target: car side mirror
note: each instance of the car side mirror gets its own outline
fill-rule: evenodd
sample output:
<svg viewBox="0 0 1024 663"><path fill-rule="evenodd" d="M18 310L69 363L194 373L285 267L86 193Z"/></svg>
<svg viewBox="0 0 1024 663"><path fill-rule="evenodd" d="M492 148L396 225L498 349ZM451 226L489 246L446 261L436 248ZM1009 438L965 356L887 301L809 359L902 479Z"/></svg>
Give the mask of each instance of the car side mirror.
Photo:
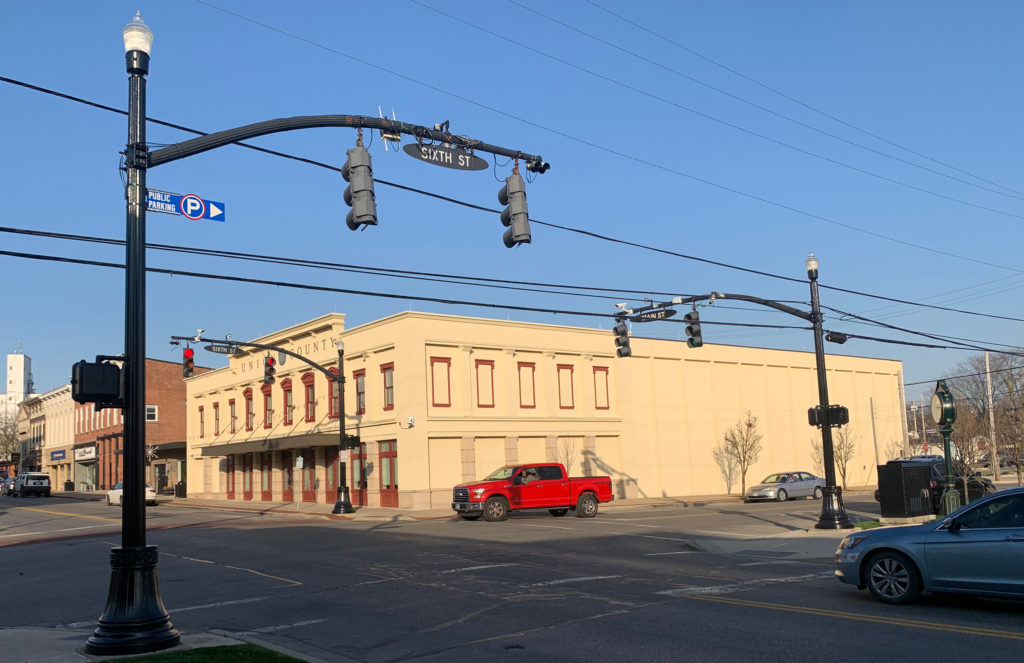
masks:
<svg viewBox="0 0 1024 663"><path fill-rule="evenodd" d="M961 524L958 520L951 518L947 518L943 520L942 525L951 533L957 533L961 528Z"/></svg>

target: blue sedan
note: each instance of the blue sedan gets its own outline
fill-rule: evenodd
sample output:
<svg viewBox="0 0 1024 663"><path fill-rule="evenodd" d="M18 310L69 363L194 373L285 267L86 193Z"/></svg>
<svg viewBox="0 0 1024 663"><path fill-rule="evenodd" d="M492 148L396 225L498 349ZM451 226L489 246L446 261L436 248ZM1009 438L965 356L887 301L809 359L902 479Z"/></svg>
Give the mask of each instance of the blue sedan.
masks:
<svg viewBox="0 0 1024 663"><path fill-rule="evenodd" d="M911 603L924 591L964 593L1024 599L1024 573L1021 568L1024 557L1024 487L995 493L963 507L940 521L920 525L886 527L850 534L842 540L836 552L836 576L842 582L868 589L880 601L895 604Z"/></svg>

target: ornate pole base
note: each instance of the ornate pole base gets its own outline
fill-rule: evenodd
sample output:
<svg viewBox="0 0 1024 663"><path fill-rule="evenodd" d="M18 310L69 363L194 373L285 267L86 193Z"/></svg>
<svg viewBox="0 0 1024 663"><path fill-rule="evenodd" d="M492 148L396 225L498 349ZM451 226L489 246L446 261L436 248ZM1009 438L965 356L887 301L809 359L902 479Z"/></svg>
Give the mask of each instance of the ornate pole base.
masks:
<svg viewBox="0 0 1024 663"><path fill-rule="evenodd" d="M842 489L838 486L824 486L823 491L821 511L818 521L815 525L815 529L844 529L855 527L846 512L841 495Z"/></svg>
<svg viewBox="0 0 1024 663"><path fill-rule="evenodd" d="M153 652L177 645L181 637L173 626L159 594L157 578L157 546L145 546L136 548L126 548L116 547L111 549L111 576L106 606L93 635L88 640L85 649L86 653L94 655L126 655Z"/></svg>
<svg viewBox="0 0 1024 663"><path fill-rule="evenodd" d="M349 490L347 486L338 488L338 498L333 508L331 513L335 515L344 513L345 514L355 513L349 497Z"/></svg>

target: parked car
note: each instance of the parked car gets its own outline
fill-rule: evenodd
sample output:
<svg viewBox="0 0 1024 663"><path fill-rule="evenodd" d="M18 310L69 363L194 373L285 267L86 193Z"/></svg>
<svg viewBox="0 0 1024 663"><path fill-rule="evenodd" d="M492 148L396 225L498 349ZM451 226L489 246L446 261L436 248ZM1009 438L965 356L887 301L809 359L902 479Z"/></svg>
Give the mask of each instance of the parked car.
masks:
<svg viewBox="0 0 1024 663"><path fill-rule="evenodd" d="M21 473L16 478L13 491L15 496L20 497L25 497L31 495L49 497L51 493L50 478L48 474L36 472Z"/></svg>
<svg viewBox="0 0 1024 663"><path fill-rule="evenodd" d="M17 477L10 477L0 482L0 493L6 496L12 496L14 493L14 485Z"/></svg>
<svg viewBox="0 0 1024 663"><path fill-rule="evenodd" d="M826 482L821 478L807 472L797 471L799 472L785 472L768 475L757 485L748 488L744 497L744 502L763 500L776 500L781 502L798 497L811 497L815 499L821 499Z"/></svg>
<svg viewBox="0 0 1024 663"><path fill-rule="evenodd" d="M590 518L597 514L600 503L612 501L614 497L609 476L568 477L565 467L559 463L512 465L500 467L480 481L459 484L453 488L452 510L465 520L477 520L482 517L489 522L506 520L511 510L530 509L547 509L554 517L562 517L572 509L577 517Z"/></svg>
<svg viewBox="0 0 1024 663"><path fill-rule="evenodd" d="M942 495L945 489L946 481L945 457L935 455L922 455L913 457L889 460L888 464L898 463L903 464L927 464L930 468L930 490L934 514L938 514L942 507ZM972 502L990 494L997 492L997 488L989 479L974 473L967 479L967 490L968 502ZM964 481L959 469L954 465L954 487L958 489L963 497ZM880 501L880 491L876 489L874 495L876 501Z"/></svg>
<svg viewBox="0 0 1024 663"><path fill-rule="evenodd" d="M123 492L123 482L118 482L112 489L107 492L106 501L108 506L116 505L121 507ZM145 485L145 503L150 506L157 506L157 496L151 485L147 483Z"/></svg>
<svg viewBox="0 0 1024 663"><path fill-rule="evenodd" d="M1005 597L1024 598L1024 575L1020 570L1021 553L1024 548L1024 488L1016 488L989 495L956 511L941 521L912 526L884 527L851 534L842 540L836 552L836 576L841 582L869 589L877 599L886 603L901 604L913 602L922 591L967 593Z"/></svg>

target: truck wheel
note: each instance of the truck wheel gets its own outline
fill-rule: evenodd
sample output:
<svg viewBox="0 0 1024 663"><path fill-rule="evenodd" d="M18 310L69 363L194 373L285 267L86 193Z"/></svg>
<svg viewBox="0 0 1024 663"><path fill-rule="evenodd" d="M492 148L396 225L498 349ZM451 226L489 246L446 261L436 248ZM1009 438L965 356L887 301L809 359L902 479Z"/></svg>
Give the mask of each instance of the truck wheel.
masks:
<svg viewBox="0 0 1024 663"><path fill-rule="evenodd" d="M576 508L576 516L582 518L590 518L596 516L598 509L598 502L595 496L591 493L587 493L579 497Z"/></svg>
<svg viewBox="0 0 1024 663"><path fill-rule="evenodd" d="M481 518L481 514L475 514L473 515L463 515L459 516L464 520L469 521L475 521Z"/></svg>
<svg viewBox="0 0 1024 663"><path fill-rule="evenodd" d="M496 496L488 499L485 503L483 511L483 516L485 520L493 522L498 521L503 521L507 519L509 510L509 506L507 502L503 497Z"/></svg>
<svg viewBox="0 0 1024 663"><path fill-rule="evenodd" d="M568 508L558 508L554 509L549 509L550 514L555 517L561 517L566 515L568 511Z"/></svg>

